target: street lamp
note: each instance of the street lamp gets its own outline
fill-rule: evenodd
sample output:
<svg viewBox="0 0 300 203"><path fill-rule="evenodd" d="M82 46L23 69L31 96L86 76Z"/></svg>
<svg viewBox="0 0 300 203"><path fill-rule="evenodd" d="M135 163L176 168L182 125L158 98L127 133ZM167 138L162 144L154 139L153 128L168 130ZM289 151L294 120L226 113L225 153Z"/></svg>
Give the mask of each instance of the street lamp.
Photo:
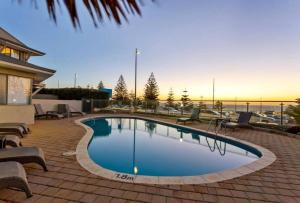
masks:
<svg viewBox="0 0 300 203"><path fill-rule="evenodd" d="M183 132L180 132L180 137L179 141L182 142L183 142Z"/></svg>
<svg viewBox="0 0 300 203"><path fill-rule="evenodd" d="M75 74L74 81L74 88L76 88L77 84L77 80L78 76L76 72Z"/></svg>
<svg viewBox="0 0 300 203"><path fill-rule="evenodd" d="M134 126L133 141L133 172L136 176L138 173L138 167L136 165L136 159L135 155L136 145L135 147L136 143L136 131L137 125L136 121L137 122L135 118L134 120Z"/></svg>
<svg viewBox="0 0 300 203"><path fill-rule="evenodd" d="M134 107L136 104L137 90L137 55L141 54L140 53L136 47L135 52L135 92L134 103Z"/></svg>

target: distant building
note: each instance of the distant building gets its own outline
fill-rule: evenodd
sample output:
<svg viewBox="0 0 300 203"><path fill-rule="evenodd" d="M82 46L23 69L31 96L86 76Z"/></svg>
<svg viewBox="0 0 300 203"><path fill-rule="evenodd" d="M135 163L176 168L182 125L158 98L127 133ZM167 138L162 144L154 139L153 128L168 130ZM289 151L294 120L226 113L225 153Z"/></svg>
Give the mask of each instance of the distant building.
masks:
<svg viewBox="0 0 300 203"><path fill-rule="evenodd" d="M28 62L31 56L42 56L46 54L42 52L29 47L0 27L0 113L1 111L0 122L15 122L34 123L34 108L31 104L32 93L33 87L39 87L43 81L55 74L55 70L50 69L32 64Z"/></svg>
<svg viewBox="0 0 300 203"><path fill-rule="evenodd" d="M101 92L108 93L109 94L109 98L112 98L112 89L106 88L102 88L98 90Z"/></svg>

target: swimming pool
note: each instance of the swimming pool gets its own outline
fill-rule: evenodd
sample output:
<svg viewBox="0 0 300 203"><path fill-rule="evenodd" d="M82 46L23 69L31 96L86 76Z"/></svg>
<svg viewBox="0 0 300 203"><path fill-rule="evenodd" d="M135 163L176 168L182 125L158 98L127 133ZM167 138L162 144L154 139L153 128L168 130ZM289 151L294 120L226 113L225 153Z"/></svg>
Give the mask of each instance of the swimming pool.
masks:
<svg viewBox="0 0 300 203"><path fill-rule="evenodd" d="M133 118L113 118L99 118L85 121L84 124L92 128L94 132L93 136L88 146L88 154L93 161L100 166L109 170L128 174L150 176L193 176L214 173L242 166L258 160L261 154L257 149L235 141L216 136L200 131L195 131L182 127L167 125L155 121Z"/></svg>
<svg viewBox="0 0 300 203"><path fill-rule="evenodd" d="M105 115L92 116L75 120L76 124L84 128L86 132L79 142L76 149L76 156L77 160L81 166L91 173L105 178L125 182L149 184L200 184L217 182L242 176L259 170L271 164L276 160L276 156L269 150L265 148L246 141L223 135L215 135L209 132L156 119L135 115L131 115L113 114L115 115L103 114Z"/></svg>

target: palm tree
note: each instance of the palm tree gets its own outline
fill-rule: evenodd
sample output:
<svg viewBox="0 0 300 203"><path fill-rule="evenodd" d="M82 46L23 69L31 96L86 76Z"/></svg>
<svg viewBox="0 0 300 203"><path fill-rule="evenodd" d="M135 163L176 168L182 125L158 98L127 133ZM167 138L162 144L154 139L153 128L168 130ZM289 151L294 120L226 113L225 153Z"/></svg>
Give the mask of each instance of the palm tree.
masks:
<svg viewBox="0 0 300 203"><path fill-rule="evenodd" d="M143 1L133 0L82 0L82 1L90 15L92 19L95 26L97 27L98 23L103 21L103 17L106 16L110 19L114 20L118 24L122 24L121 17L127 22L127 15L131 14L135 15L136 14L141 16L140 4L141 6ZM61 2L63 2L70 16L72 23L75 28L80 27L80 23L79 19L77 6L78 0L45 0L47 5L48 12L51 18L55 23L57 22L56 9L57 6L61 6ZM32 0L36 4L37 0ZM22 0L17 1L21 2ZM150 1L156 1L152 0Z"/></svg>

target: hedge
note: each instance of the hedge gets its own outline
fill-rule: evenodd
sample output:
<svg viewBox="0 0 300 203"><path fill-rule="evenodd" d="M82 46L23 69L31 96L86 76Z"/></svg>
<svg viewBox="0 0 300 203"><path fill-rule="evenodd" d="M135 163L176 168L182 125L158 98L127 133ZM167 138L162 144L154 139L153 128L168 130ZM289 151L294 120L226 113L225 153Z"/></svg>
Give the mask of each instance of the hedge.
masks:
<svg viewBox="0 0 300 203"><path fill-rule="evenodd" d="M57 95L58 97L58 99L65 100L72 100L91 99L105 99L105 100L109 99L109 94L105 92L100 92L100 91L95 89L81 88L44 88L38 93L41 94L50 94Z"/></svg>

